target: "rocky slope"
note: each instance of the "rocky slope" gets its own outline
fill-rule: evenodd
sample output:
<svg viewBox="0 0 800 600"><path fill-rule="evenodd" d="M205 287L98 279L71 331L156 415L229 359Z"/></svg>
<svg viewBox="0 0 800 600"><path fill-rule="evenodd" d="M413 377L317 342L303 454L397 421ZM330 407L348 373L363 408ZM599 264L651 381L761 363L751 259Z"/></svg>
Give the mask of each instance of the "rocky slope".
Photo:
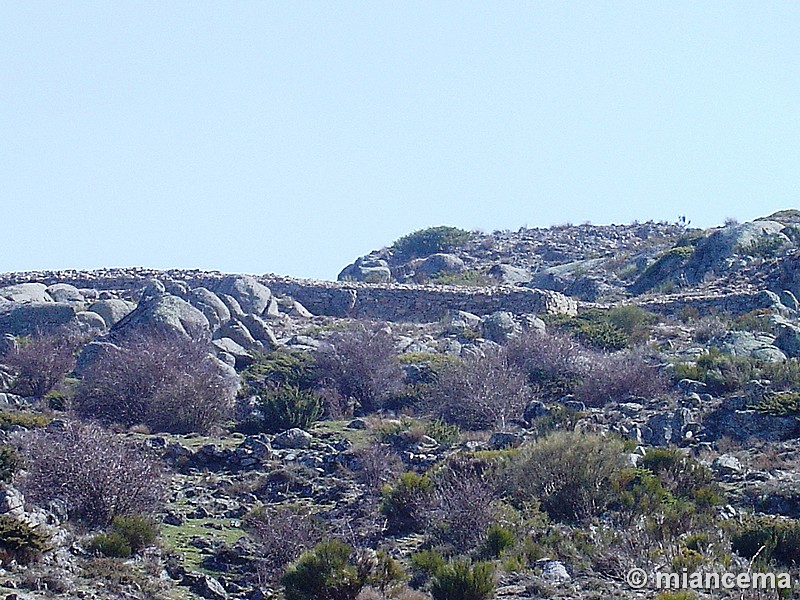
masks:
<svg viewBox="0 0 800 600"><path fill-rule="evenodd" d="M202 341L215 378L244 384L237 403L253 408L253 368L265 369L264 356L312 356L324 365L325 352L344 352L344 342L368 319L376 322L372 334L392 341L390 361L400 380L378 380L380 389L399 384L404 402L367 410L347 397L318 422L282 431L253 430L241 414L208 430L172 433L122 422L108 424L119 438L142 446L163 463L169 490L159 511L160 541L124 561L96 556L90 543L99 530L85 525L58 502L25 501L26 468L0 485L0 516L45 530L49 546L39 561L27 562L11 557L0 532L0 598L280 598L280 586L264 572L265 559L278 541L252 528L253 516L277 508L312 512L328 532L365 552L381 549L402 562L414 586L427 590L423 575L411 567L411 555L440 533L444 517L418 532L393 531L380 507L382 484L395 485L402 471L432 476L466 462L484 468L494 460L516 460L513 447L529 448L555 431L624 440L626 466L639 465L636 477L655 477L646 467L655 449L674 449L688 461L657 485L669 488L669 502L656 502L650 509L661 521L635 511L653 499L630 482L603 511L580 523L512 505L507 493L493 486L493 501L505 505L504 524L515 522L516 545L497 558L497 598L654 598L656 589L635 590L623 580L626 568L677 569L691 558L714 570L748 571L750 558L731 551L734 532L754 514L800 524L800 407L800 336L797 211L783 211L760 220L702 231L665 223L602 226L580 225L460 236L458 244L419 256L393 247L371 253L345 268L338 282L313 282L272 275L250 276L197 271L125 269L0 274L0 437L23 451L35 431L59 432L76 417L69 409L83 378L110 352L120 352L147 334ZM504 356L503 369L532 355L560 361L559 380L543 380L543 362L521 378L525 401L503 424L455 430L439 422L434 387L453 365L483 365ZM75 365L44 394L29 393L13 352L50 332L81 332ZM329 403L337 374L330 371L307 388ZM360 378L370 379L384 357L369 345ZM496 379L514 380L520 373L502 369L503 377L488 375L472 395L491 394ZM680 496L675 480L707 477L692 497ZM697 591L697 597L763 598L768 595ZM685 502L700 518L668 512ZM714 486L718 499L703 505L706 484ZM303 538L298 525L283 537ZM487 556L477 547L467 552L476 559ZM417 598L405 589L395 597ZM362 599L383 597L366 591Z"/></svg>

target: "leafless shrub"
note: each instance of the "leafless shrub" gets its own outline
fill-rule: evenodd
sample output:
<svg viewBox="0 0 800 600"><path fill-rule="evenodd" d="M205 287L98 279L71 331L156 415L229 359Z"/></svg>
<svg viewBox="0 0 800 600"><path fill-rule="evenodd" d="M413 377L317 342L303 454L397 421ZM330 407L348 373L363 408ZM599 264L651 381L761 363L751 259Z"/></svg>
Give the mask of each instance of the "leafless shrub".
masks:
<svg viewBox="0 0 800 600"><path fill-rule="evenodd" d="M588 373L575 390L576 397L591 406L599 406L611 401L623 401L632 397L652 399L665 392L668 386L667 379L657 366L650 364L641 353L634 350L605 355L599 354L595 356Z"/></svg>
<svg viewBox="0 0 800 600"><path fill-rule="evenodd" d="M75 368L75 353L82 341L77 333L65 327L50 333L18 338L14 344L10 344L0 360L12 370L14 374L11 391L22 396L40 398L60 384L65 376Z"/></svg>
<svg viewBox="0 0 800 600"><path fill-rule="evenodd" d="M226 370L209 353L205 343L174 336L144 334L130 337L120 346L109 345L103 353L82 372L83 377L75 399L75 409L81 416L130 425L144 424L154 431L165 431L180 433L195 431L203 432L231 416L239 380L233 373Z"/></svg>
<svg viewBox="0 0 800 600"><path fill-rule="evenodd" d="M364 413L372 412L381 408L401 394L403 390L403 373L397 354L393 338L390 332L376 324L359 324L352 329L333 333L328 339L329 344L317 351L315 356L321 387L334 388L344 399L353 399Z"/></svg>
<svg viewBox="0 0 800 600"><path fill-rule="evenodd" d="M731 327L723 319L716 315L711 315L700 318L695 325L693 336L694 340L703 344L707 343L714 338L722 335Z"/></svg>
<svg viewBox="0 0 800 600"><path fill-rule="evenodd" d="M311 549L322 540L325 530L321 522L300 508L265 506L252 511L245 519L244 526L257 545L257 574L261 583L273 583L277 582L288 564L295 560L304 552Z"/></svg>
<svg viewBox="0 0 800 600"><path fill-rule="evenodd" d="M374 443L359 450L355 451L356 457L360 464L360 468L356 473L357 479L363 483L371 490L378 492L384 485L393 481L403 472L403 462L389 444L381 443Z"/></svg>
<svg viewBox="0 0 800 600"><path fill-rule="evenodd" d="M587 373L594 353L566 334L557 332L544 334L533 330L509 341L506 347L509 364L527 375L529 382L539 394L546 396L559 396L570 392Z"/></svg>
<svg viewBox="0 0 800 600"><path fill-rule="evenodd" d="M430 388L429 405L433 412L448 422L473 430L493 428L505 428L512 419L521 417L523 411L531 396L523 374L510 365L506 353L499 351L487 351L483 356L471 356L454 365L449 365L442 369L436 383Z"/></svg>
<svg viewBox="0 0 800 600"><path fill-rule="evenodd" d="M431 535L435 543L451 549L454 554L463 554L475 549L484 539L489 526L498 519L498 511L494 502L498 488L487 473L470 464L452 463L435 478L433 507L429 518Z"/></svg>
<svg viewBox="0 0 800 600"><path fill-rule="evenodd" d="M23 489L30 498L41 504L56 500L64 505L70 517L94 525L108 525L116 515L148 514L158 507L163 497L162 465L133 444L119 438L96 424L74 421L63 424L63 428L41 430L30 434L22 443L28 459L28 473L23 483Z"/></svg>

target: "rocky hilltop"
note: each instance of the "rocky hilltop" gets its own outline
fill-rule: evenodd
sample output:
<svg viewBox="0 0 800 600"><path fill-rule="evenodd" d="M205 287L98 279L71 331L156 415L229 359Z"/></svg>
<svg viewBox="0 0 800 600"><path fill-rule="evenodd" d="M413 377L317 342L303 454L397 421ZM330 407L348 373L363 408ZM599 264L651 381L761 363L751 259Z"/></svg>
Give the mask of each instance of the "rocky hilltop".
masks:
<svg viewBox="0 0 800 600"><path fill-rule="evenodd" d="M800 211L786 210L752 222L699 230L678 222L563 226L486 234L439 226L411 234L344 267L337 282L188 270L117 269L0 273L0 598L146 598L406 600L480 598L766 598L768 592L692 590L685 596L669 596L654 586L654 572L751 573L754 568L797 573L800 550L800 317L799 294ZM631 568L644 568L652 578L641 590L625 578Z"/></svg>

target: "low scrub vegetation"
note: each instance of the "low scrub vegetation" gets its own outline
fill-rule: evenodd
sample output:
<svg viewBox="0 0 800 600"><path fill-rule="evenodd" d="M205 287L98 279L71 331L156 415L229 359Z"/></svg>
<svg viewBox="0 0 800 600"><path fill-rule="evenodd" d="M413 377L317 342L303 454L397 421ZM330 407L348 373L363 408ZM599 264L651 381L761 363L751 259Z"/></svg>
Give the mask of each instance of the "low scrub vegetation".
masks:
<svg viewBox="0 0 800 600"><path fill-rule="evenodd" d="M333 332L327 340L328 344L315 353L319 386L333 392L346 402L352 402L358 411L364 414L376 411L390 405L401 397L404 391L404 376L396 350L392 334L384 328L377 325L357 324L350 330Z"/></svg>
<svg viewBox="0 0 800 600"><path fill-rule="evenodd" d="M94 525L109 525L115 517L150 513L160 506L163 497L162 466L137 446L116 436L97 425L75 421L64 423L61 428L34 432L23 442L29 470L23 488L30 498L42 504L56 500L65 507L71 519Z"/></svg>
<svg viewBox="0 0 800 600"><path fill-rule="evenodd" d="M406 258L425 257L437 253L450 252L461 247L473 237L471 233L465 230L454 227L444 226L437 226L416 231L399 238L391 248Z"/></svg>
<svg viewBox="0 0 800 600"><path fill-rule="evenodd" d="M131 426L144 425L153 431L163 431L176 433L205 432L232 416L236 391L239 385L238 378L211 356L206 343L170 335L151 334L128 337L120 346L105 345L96 358L83 372L74 402L76 412L83 417Z"/></svg>

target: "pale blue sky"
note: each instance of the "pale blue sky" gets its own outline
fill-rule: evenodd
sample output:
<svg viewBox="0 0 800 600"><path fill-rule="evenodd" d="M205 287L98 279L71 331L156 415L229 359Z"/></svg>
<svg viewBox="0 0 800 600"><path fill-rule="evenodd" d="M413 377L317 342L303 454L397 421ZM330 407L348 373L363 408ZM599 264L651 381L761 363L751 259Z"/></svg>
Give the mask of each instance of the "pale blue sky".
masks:
<svg viewBox="0 0 800 600"><path fill-rule="evenodd" d="M697 226L718 225L728 216L746 220L797 204L800 159L800 2L589 2L348 1L216 2L41 2L4 0L0 8L0 270L118 266L179 267L331 278L352 259L417 228L445 224L487 231L572 222L616 223L647 219L674 221L684 214Z"/></svg>

